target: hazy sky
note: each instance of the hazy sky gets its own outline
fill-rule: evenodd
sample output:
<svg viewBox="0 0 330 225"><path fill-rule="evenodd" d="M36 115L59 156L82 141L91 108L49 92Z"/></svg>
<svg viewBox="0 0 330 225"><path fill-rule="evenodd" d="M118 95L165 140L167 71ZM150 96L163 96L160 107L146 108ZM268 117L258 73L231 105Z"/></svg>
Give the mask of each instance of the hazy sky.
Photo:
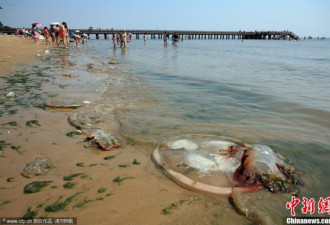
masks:
<svg viewBox="0 0 330 225"><path fill-rule="evenodd" d="M61 22L66 21L69 27L78 29L87 28L92 25L94 28L137 29L160 29L205 30L237 31L272 30L290 30L300 36L323 36L330 37L330 0L160 0L82 0L0 0L0 21L5 25L13 27L31 27L32 22L39 22L46 26L51 22Z"/></svg>

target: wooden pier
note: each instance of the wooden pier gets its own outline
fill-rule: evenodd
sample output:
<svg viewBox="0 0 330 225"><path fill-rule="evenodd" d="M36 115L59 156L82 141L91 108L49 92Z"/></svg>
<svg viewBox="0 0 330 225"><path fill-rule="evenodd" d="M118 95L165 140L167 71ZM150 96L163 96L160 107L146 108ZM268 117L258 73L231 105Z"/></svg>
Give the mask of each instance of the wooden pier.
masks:
<svg viewBox="0 0 330 225"><path fill-rule="evenodd" d="M198 31L176 30L135 30L129 29L124 31L131 34L137 39L143 38L143 35L146 34L152 39L162 39L165 33L171 36L175 34L179 35L181 39L234 39L257 39L280 40L287 40L292 39L297 40L300 38L292 32L288 31L255 31L251 32L241 31L236 32L224 31ZM105 39L111 38L113 34L119 33L123 30L103 29L77 29L82 33L86 33L90 38L90 35L95 35L96 39L100 39L100 35Z"/></svg>
<svg viewBox="0 0 330 225"><path fill-rule="evenodd" d="M179 35L181 39L192 39L190 40L199 39L256 39L279 40L299 40L299 37L291 31L200 31L178 30L141 30L127 29L126 32L132 34L137 39L143 38L143 35L146 34L152 39L162 39L165 31L170 37L175 34ZM106 39L111 39L113 34L121 33L122 29L70 29L71 33L77 30L81 33L86 33L89 38L94 34L96 39L100 39L102 36ZM0 30L1 33L14 34L17 29L8 29L6 30Z"/></svg>

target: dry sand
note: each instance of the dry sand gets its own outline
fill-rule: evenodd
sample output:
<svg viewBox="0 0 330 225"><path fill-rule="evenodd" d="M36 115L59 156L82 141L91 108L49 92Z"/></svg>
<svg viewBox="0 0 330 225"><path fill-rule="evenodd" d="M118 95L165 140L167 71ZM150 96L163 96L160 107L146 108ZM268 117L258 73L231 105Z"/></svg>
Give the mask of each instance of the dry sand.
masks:
<svg viewBox="0 0 330 225"><path fill-rule="evenodd" d="M8 143L0 153L0 217L21 217L29 210L37 212L37 217L77 217L79 225L110 224L153 224L243 224L248 222L245 218L235 213L228 202L228 199L202 195L182 188L167 178L153 163L150 156L153 149L152 145L142 145L130 142L120 135L119 125L114 121L106 125L113 135L119 138L123 147L109 152L84 148L84 135L78 135L70 138L66 136L67 132L75 129L67 123L68 115L82 109L66 110L45 110L33 107L24 108L17 105L9 108L3 107L11 101L1 97L4 102L0 107L5 110L0 117L0 140ZM1 74L8 76L14 76L8 73L23 67L17 65L37 63L39 58L34 56L48 47L41 43L37 46L30 40L14 37L0 36L1 52ZM23 177L21 173L26 164L38 158L49 157L55 167L47 175L30 178ZM34 181L53 181L50 185L44 188L41 192L29 194L23 194L24 186ZM46 206L58 201L61 202L78 192L73 200L65 209L58 212L49 213L44 210ZM77 177L71 181L76 185L71 189L67 189L62 186L67 182L62 178L74 173L86 173L85 179ZM62 88L48 85L44 93L50 90L65 95ZM26 121L37 120L40 126L32 127L26 126ZM128 178L120 184L113 182L116 177ZM103 160L108 155L115 155L115 159ZM17 126L12 126L7 123L11 121L17 122ZM15 151L11 146L20 146L19 151ZM141 163L137 165L132 163L135 158ZM15 114L9 113L9 110L18 110ZM91 106L83 107L85 112ZM100 188L107 189L101 193ZM5 84L0 82L0 88Z"/></svg>
<svg viewBox="0 0 330 225"><path fill-rule="evenodd" d="M41 40L38 44L35 44L34 41L29 38L21 38L11 35L0 35L0 50L1 48L0 57L0 75L12 72L19 69L17 68L21 66L25 65L34 61L38 54L44 53L43 52L50 47L46 45L44 41Z"/></svg>

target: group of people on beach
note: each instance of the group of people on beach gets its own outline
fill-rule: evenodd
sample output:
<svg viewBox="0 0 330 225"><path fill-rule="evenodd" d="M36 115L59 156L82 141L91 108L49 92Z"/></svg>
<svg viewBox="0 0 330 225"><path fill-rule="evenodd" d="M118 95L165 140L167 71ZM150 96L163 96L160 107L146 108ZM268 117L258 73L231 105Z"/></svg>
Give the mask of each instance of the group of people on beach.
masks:
<svg viewBox="0 0 330 225"><path fill-rule="evenodd" d="M38 43L41 38L45 38L47 46L48 45L55 45L59 46L63 44L64 48L68 48L70 45L70 39L73 39L76 43L76 47L79 47L79 43L81 39L82 40L82 44L84 44L88 42L88 37L86 33L80 34L77 30L74 34L73 32L70 33L66 22L62 22L61 24L57 23L52 23L50 24L50 28L46 27L42 28L39 26L34 24L32 25L32 29L28 30L24 29L24 28L17 30L16 35L21 36L27 37L31 37L35 42L36 43Z"/></svg>
<svg viewBox="0 0 330 225"><path fill-rule="evenodd" d="M68 28L66 22L62 22L62 24L52 24L51 23L49 31L47 27L44 27L43 31L46 39L46 44L51 44L49 38L51 38L53 46L55 44L59 46L61 45L59 44L63 44L65 48L69 48L67 47L70 46L70 38Z"/></svg>
<svg viewBox="0 0 330 225"><path fill-rule="evenodd" d="M52 41L52 45L56 45L60 46L62 43L66 49L69 45L70 47L70 38L71 38L75 41L76 45L76 47L80 47L79 46L80 39L82 39L82 44L84 44L88 42L88 38L87 34L83 33L81 36L77 30L74 34L73 32L70 33L66 22L62 22L62 24L51 24L50 26L50 30L46 27L43 29L46 40L46 43L50 45L51 44L49 38L50 37Z"/></svg>

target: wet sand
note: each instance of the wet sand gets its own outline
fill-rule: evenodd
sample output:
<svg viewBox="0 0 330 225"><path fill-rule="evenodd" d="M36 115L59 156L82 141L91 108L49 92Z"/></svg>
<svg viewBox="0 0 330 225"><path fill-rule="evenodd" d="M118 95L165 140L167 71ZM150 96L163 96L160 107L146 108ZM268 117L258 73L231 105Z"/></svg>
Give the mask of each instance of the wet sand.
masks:
<svg viewBox="0 0 330 225"><path fill-rule="evenodd" d="M74 217L78 219L78 224L183 224L246 224L251 223L245 217L237 214L228 201L227 197L218 197L205 195L187 190L179 186L165 176L160 169L155 166L150 157L154 146L145 144L141 144L125 139L120 132L120 126L113 117L98 125L120 140L121 147L110 152L106 152L95 149L85 148L83 140L86 135L76 135L70 138L65 134L76 129L68 123L68 117L71 113L80 112L92 112L94 108L93 101L93 93L89 93L89 100L92 100L92 104L80 108L67 110L42 109L35 107L11 105L12 99L1 98L3 111L0 120L0 140L6 143L0 153L0 217L22 217L29 209L37 213L36 217ZM13 37L6 37L0 36L0 44L6 46L5 51L1 51L1 74L12 76L18 65L38 64L39 57L33 57L37 54L44 54L45 44L36 45L30 40L24 40ZM58 77L53 79L49 78L41 87L40 93L44 95L57 95L63 98L76 98L82 100L87 97L84 90L64 89L59 86L66 82L66 78ZM21 174L26 164L42 157L49 157L54 167L47 175L25 178ZM35 181L52 181L49 185L37 193L27 194L23 193L24 186ZM58 212L46 212L45 207L53 203L65 201L69 196L74 196L72 202ZM73 178L74 187L70 189L62 187L66 182L62 177L81 172L85 175ZM40 126L29 127L25 124L30 120L37 120ZM126 178L120 184L113 181L117 177ZM18 125L12 126L7 123L14 120ZM110 160L104 160L108 156L116 156ZM6 85L1 81L1 88ZM141 164L134 164L135 159Z"/></svg>

